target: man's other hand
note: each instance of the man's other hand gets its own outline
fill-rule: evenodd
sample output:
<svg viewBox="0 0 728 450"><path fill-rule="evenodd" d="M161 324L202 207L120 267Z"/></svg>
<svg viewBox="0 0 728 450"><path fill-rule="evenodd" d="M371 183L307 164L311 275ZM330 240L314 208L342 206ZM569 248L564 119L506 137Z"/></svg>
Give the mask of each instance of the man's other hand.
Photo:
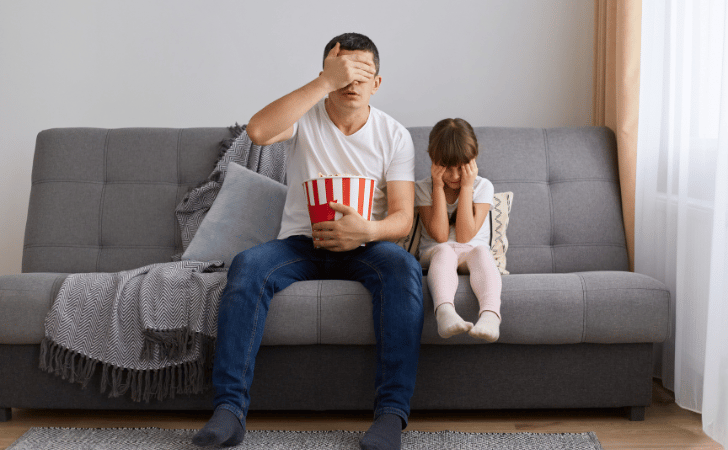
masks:
<svg viewBox="0 0 728 450"><path fill-rule="evenodd" d="M354 249L369 241L371 222L365 219L352 207L334 202L329 202L329 206L335 211L342 213L344 216L337 220L321 222L314 224L312 228L313 232L314 244L317 248L327 249L333 251L346 251Z"/></svg>

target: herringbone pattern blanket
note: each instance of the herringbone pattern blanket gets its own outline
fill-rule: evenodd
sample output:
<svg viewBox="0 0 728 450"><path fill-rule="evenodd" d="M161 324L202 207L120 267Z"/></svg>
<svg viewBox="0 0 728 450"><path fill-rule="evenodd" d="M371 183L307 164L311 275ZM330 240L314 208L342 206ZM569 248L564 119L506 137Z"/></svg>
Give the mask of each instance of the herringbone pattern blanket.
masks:
<svg viewBox="0 0 728 450"><path fill-rule="evenodd" d="M208 384L216 333L218 301L226 283L226 271L216 271L220 263L182 261L149 265L138 269L115 273L72 274L66 279L45 321L45 337L41 345L41 368L69 380L86 386L99 364L102 370L101 392L110 387L110 396L120 396L131 390L131 398L136 401L173 397L178 393L200 393Z"/></svg>

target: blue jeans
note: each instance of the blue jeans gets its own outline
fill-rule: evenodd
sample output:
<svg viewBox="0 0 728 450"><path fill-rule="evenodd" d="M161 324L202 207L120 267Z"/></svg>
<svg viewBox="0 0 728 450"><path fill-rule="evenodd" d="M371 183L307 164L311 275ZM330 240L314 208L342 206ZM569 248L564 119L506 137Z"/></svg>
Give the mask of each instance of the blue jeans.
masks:
<svg viewBox="0 0 728 450"><path fill-rule="evenodd" d="M377 364L375 383L375 418L385 413L398 414L406 425L410 410L409 403L414 390L423 322L422 279L421 265L413 256L392 242L374 242L347 252L335 252L314 248L311 237L294 236L280 240L274 240L247 250L237 255L230 266L227 284L220 300L213 380L215 392L214 408L224 408L234 413L244 425L250 402L249 392L253 377L255 359L260 346L271 299L275 293L297 281L321 279L342 279L360 281L372 294L373 316L376 340Z"/></svg>

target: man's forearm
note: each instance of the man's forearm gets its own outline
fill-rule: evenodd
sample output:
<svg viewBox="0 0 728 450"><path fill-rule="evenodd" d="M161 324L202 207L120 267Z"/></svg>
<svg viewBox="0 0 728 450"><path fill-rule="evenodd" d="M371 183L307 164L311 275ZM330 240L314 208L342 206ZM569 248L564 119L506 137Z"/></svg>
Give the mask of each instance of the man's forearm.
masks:
<svg viewBox="0 0 728 450"><path fill-rule="evenodd" d="M270 142L291 127L322 98L330 92L330 86L319 76L309 83L269 104L253 116L250 120L246 130L253 143L260 145L266 145L274 142Z"/></svg>
<svg viewBox="0 0 728 450"><path fill-rule="evenodd" d="M383 220L370 222L370 234L368 242L379 241L396 241L409 234L412 224L413 216L403 211L399 211L388 215Z"/></svg>

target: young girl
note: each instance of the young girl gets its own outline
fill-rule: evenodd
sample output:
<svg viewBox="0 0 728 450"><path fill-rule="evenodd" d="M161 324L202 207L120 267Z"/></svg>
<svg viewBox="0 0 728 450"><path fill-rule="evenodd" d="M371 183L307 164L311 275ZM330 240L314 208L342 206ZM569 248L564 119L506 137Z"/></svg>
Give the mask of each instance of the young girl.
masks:
<svg viewBox="0 0 728 450"><path fill-rule="evenodd" d="M457 118L441 120L433 128L429 137L428 152L432 161L431 177L416 182L415 192L416 197L415 204L418 208L424 227L420 244L420 261L426 268L429 263L427 282L433 299L439 335L445 338L465 332L493 343L499 338L500 314L501 277L490 250L490 223L487 219L493 200L494 188L490 181L479 176L476 161L478 146L474 131L467 121ZM454 308L454 299L458 283L458 270L469 270L471 286L479 302L479 319L475 325L461 318Z"/></svg>

